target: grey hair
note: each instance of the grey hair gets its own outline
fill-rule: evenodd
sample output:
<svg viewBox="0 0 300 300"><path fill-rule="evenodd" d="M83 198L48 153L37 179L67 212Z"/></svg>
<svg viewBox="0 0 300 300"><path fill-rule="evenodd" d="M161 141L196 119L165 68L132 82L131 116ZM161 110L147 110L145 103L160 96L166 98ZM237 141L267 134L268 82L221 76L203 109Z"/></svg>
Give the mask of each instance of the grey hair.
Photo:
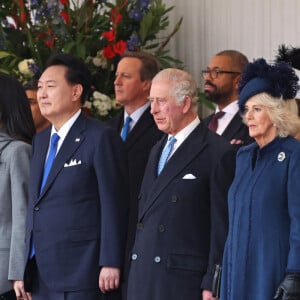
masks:
<svg viewBox="0 0 300 300"><path fill-rule="evenodd" d="M283 137L287 137L288 135L295 136L299 132L300 128L300 120L298 114L298 107L295 99L288 100L284 100L280 98L275 98L270 95L266 93L261 93L249 99L259 105L262 105L266 107L271 121L276 127L278 130L278 136Z"/></svg>
<svg viewBox="0 0 300 300"><path fill-rule="evenodd" d="M152 82L161 81L166 81L171 83L170 92L171 96L174 96L177 104L181 104L184 100L186 96L190 97L191 101L191 106L193 111L197 113L198 107L197 86L196 82L190 74L185 71L178 69L172 68L168 68L161 71L153 78Z"/></svg>

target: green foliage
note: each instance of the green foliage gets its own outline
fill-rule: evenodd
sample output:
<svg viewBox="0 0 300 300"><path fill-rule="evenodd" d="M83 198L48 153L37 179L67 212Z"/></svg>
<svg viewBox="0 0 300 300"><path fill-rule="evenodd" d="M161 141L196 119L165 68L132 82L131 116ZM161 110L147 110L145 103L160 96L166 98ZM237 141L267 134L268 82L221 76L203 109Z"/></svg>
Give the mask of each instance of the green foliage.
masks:
<svg viewBox="0 0 300 300"><path fill-rule="evenodd" d="M38 78L48 58L54 53L61 52L70 53L84 60L90 69L93 77L93 93L87 105L94 116L104 119L110 117L116 111L116 104L111 98L114 93L113 85L115 68L121 56L126 49L134 51L142 50L150 52L156 56L163 67L179 66L181 62L170 56L165 48L171 38L178 30L182 20L178 22L170 35L165 38L159 37L159 33L169 26L168 13L174 8L165 6L162 0L116 0L112 3L104 0L85 0L79 5L77 0L2 0L0 4L0 71L16 75L22 82Z"/></svg>

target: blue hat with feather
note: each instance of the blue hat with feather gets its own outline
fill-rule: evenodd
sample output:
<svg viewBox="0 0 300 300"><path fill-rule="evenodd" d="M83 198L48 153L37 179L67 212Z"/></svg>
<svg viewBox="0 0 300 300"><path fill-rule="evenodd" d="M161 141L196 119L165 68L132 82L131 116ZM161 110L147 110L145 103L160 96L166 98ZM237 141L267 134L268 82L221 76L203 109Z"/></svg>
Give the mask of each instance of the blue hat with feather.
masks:
<svg viewBox="0 0 300 300"><path fill-rule="evenodd" d="M242 74L241 79L239 83L239 98L238 102L240 111L243 111L245 103L247 102L247 100L256 95L262 93L266 93L270 95L275 98L279 98L286 100L294 99L299 89L298 78L293 69L286 63L282 62L276 63L272 65L267 63L263 58L256 60L252 63L249 63Z"/></svg>

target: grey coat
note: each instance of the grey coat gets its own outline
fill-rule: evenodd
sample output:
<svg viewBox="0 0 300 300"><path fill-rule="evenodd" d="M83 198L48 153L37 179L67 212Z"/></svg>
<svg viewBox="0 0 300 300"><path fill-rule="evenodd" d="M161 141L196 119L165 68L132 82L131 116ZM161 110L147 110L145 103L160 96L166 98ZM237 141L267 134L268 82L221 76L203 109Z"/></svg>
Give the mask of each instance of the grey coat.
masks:
<svg viewBox="0 0 300 300"><path fill-rule="evenodd" d="M12 289L12 285L11 280L22 280L23 276L25 258L24 260L25 246L24 238L25 234L25 224L28 192L29 160L31 150L31 146L24 142L11 139L5 132L0 131L0 294ZM3 149L8 142L10 143Z"/></svg>

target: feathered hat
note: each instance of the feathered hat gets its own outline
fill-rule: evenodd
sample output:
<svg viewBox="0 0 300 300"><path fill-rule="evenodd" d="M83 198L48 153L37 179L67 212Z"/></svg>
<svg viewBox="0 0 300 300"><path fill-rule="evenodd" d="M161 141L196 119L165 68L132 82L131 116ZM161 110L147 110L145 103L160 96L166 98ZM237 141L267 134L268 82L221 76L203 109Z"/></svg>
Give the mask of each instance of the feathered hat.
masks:
<svg viewBox="0 0 300 300"><path fill-rule="evenodd" d="M288 47L283 44L281 45L280 45L278 49L278 53L275 58L276 63L277 62L285 62L289 64L293 69L294 67L295 72L299 79L300 79L300 48L298 48L290 46ZM299 90L296 96L296 98L300 99L300 90Z"/></svg>
<svg viewBox="0 0 300 300"><path fill-rule="evenodd" d="M281 62L276 63L272 65L267 63L263 58L256 60L252 63L249 63L242 74L241 79L239 83L239 99L238 103L241 112L247 100L253 96L262 93L266 93L270 95L275 98L279 98L286 100L294 99L299 89L298 78L293 69L287 63Z"/></svg>

